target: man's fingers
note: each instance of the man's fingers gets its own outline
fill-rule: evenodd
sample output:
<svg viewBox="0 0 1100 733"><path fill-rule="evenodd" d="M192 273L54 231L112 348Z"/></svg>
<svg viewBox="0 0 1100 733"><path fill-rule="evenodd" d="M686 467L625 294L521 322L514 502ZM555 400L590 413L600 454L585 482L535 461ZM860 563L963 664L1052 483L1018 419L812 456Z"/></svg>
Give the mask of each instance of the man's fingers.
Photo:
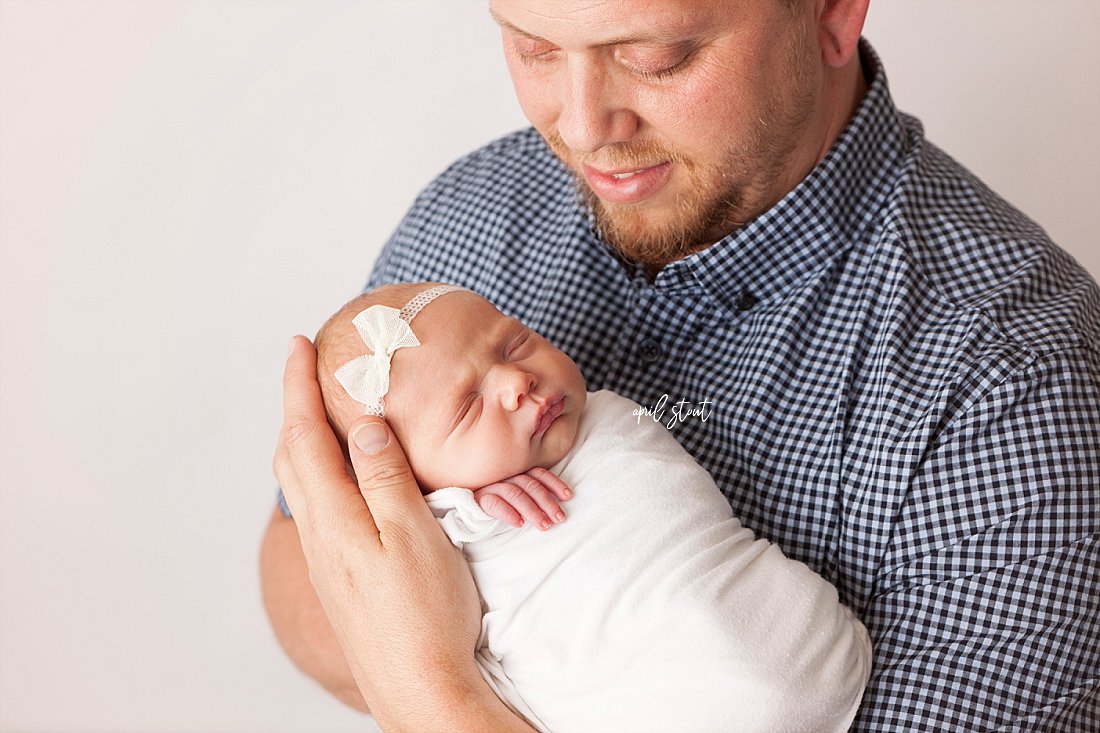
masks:
<svg viewBox="0 0 1100 733"><path fill-rule="evenodd" d="M386 533L401 529L414 531L424 523L434 525L435 521L429 510L402 449L383 419L367 415L354 423L349 431L348 444L353 468L362 494L378 528L382 544L386 545Z"/></svg>
<svg viewBox="0 0 1100 733"><path fill-rule="evenodd" d="M303 337L297 336L292 340L284 374L284 421L275 462L277 475L282 474L280 481L286 481L283 488L292 512L296 512L295 505L303 506L306 501L323 501L330 506L345 506L348 494L354 491L354 485L347 476L343 455L336 437L328 424L316 375L316 353L311 343ZM294 480L289 480L291 472Z"/></svg>
<svg viewBox="0 0 1100 733"><path fill-rule="evenodd" d="M272 463L272 470L281 487L284 482L297 481L293 474L293 467L290 461L289 456L282 430L280 430L276 449Z"/></svg>
<svg viewBox="0 0 1100 733"><path fill-rule="evenodd" d="M283 432L280 430L276 451L273 458L273 472L280 488L282 489L284 497L293 515L295 512L294 504L298 503L300 493L297 476L290 458Z"/></svg>

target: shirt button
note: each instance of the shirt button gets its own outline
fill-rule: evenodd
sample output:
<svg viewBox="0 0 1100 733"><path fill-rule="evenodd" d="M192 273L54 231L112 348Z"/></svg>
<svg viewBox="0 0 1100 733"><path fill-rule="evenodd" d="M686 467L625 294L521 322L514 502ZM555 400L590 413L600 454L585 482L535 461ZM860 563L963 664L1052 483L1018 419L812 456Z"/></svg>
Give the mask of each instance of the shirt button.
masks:
<svg viewBox="0 0 1100 733"><path fill-rule="evenodd" d="M650 338L646 338L638 345L638 353L641 359L644 363L651 364L657 361L663 353L660 344L657 340Z"/></svg>
<svg viewBox="0 0 1100 733"><path fill-rule="evenodd" d="M752 309L758 302L756 298L748 291L743 291L735 304L739 311L744 312Z"/></svg>

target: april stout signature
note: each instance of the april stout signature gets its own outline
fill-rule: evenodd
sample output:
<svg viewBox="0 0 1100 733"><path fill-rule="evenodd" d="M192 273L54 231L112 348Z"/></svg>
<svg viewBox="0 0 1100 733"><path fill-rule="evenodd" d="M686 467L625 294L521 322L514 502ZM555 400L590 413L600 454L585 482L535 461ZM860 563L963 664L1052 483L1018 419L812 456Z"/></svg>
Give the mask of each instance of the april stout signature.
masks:
<svg viewBox="0 0 1100 733"><path fill-rule="evenodd" d="M712 413L712 402L705 399L696 403L683 399L671 404L669 394L664 394L653 407L640 406L634 409L633 414L640 425L642 417L650 417L656 422L664 422L666 427L671 429L676 425L692 418L697 418L704 423ZM664 421L667 414L668 420Z"/></svg>

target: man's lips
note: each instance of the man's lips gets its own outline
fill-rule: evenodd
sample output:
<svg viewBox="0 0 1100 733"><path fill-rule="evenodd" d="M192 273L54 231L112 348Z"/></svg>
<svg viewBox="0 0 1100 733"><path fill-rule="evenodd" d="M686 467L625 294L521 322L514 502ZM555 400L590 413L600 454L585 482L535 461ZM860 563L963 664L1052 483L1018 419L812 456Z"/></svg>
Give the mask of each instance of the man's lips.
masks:
<svg viewBox="0 0 1100 733"><path fill-rule="evenodd" d="M664 162L652 166L637 168L618 168L611 170L601 170L586 164L580 165L583 175L590 188L600 199L617 204L631 204L640 202L652 195L667 183L672 171L671 162Z"/></svg>
<svg viewBox="0 0 1100 733"><path fill-rule="evenodd" d="M565 401L565 396L560 396L540 406L532 436L532 440L538 438L544 434L555 419L561 415L564 409Z"/></svg>

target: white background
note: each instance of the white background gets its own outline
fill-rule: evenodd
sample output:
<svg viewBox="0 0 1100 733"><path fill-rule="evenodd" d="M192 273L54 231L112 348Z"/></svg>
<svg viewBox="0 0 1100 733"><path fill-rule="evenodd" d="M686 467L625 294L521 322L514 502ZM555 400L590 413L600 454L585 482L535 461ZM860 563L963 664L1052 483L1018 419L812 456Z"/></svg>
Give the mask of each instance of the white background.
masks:
<svg viewBox="0 0 1100 733"><path fill-rule="evenodd" d="M269 461L279 421L280 374L288 336L312 332L325 315L361 287L377 250L419 188L455 157L521 124L484 0L87 0L0 0L0 643L0 730L114 732L353 731L372 727L325 697L284 659L269 631L258 596L257 548L274 496ZM1100 271L1095 219L1100 192L1100 4L1092 0L926 0L874 3L866 32L885 61L899 107L921 114L929 135L1045 227L1096 274Z"/></svg>

